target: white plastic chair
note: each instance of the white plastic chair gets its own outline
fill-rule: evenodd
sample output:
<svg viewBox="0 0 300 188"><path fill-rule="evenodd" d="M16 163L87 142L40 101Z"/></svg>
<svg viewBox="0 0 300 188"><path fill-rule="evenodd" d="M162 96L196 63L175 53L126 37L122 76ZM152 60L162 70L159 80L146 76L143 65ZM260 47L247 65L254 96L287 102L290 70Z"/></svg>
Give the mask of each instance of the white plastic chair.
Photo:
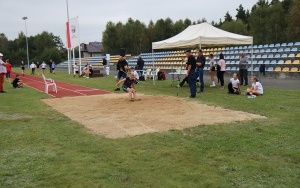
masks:
<svg viewBox="0 0 300 188"><path fill-rule="evenodd" d="M143 71L143 75L145 79L146 81L148 76L149 78L151 74L151 69L147 69L146 71Z"/></svg>
<svg viewBox="0 0 300 188"><path fill-rule="evenodd" d="M156 69L155 71L151 71L151 76L155 77L153 78L156 79L156 75L157 76L160 69Z"/></svg>
<svg viewBox="0 0 300 188"><path fill-rule="evenodd" d="M48 89L50 85L51 86L53 87L53 92L57 93L57 88L56 84L54 80L50 78L46 78L44 74L42 74L44 80L45 86L45 93L49 94L48 93Z"/></svg>

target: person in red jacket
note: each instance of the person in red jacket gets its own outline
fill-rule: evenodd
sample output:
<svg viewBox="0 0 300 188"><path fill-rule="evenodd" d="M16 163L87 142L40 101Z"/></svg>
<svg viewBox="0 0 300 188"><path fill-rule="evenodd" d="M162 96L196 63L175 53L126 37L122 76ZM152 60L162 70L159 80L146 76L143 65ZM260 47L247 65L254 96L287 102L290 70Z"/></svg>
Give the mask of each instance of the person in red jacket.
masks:
<svg viewBox="0 0 300 188"><path fill-rule="evenodd" d="M10 64L9 59L7 59L5 64L6 68L6 72L7 70L6 74L6 78L7 82L9 82L10 84L11 79L10 81L11 75L12 65Z"/></svg>
<svg viewBox="0 0 300 188"><path fill-rule="evenodd" d="M4 54L0 53L0 93L6 93L3 88L4 76L6 73L6 69L5 62L2 61L3 55Z"/></svg>

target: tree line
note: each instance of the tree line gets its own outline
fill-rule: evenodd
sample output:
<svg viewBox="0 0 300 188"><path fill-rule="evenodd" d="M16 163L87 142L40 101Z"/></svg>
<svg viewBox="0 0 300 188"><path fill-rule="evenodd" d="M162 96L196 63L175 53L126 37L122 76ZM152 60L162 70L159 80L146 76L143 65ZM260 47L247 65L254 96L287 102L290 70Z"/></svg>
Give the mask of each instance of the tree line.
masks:
<svg viewBox="0 0 300 188"><path fill-rule="evenodd" d="M224 17L217 22L213 21L211 24L221 29L238 34L254 36L254 44L259 44L278 43L294 41L300 41L300 0L273 0L269 2L268 0L259 0L250 10L245 10L242 4L236 9L236 15L234 17L227 12ZM151 21L147 25L140 21L129 18L126 23L119 22L115 23L110 21L106 24L106 29L102 34L103 46L106 52L117 55L119 48L126 48L126 53L139 54L142 52L151 52L152 42L163 40L171 37L179 33L191 25L206 22L205 17L196 21L192 21L189 19L174 21L170 18L160 19L155 22Z"/></svg>
<svg viewBox="0 0 300 188"><path fill-rule="evenodd" d="M37 35L28 37L28 45L30 62L40 62L45 61L46 63L50 61L50 59L57 63L61 62L67 58L66 50L64 50L64 45L61 40L59 36L56 36L51 33L45 31ZM0 33L0 52L4 54L4 60L9 59L13 66L19 65L21 61L27 62L26 38L26 37L22 31L15 40L8 40L4 33Z"/></svg>

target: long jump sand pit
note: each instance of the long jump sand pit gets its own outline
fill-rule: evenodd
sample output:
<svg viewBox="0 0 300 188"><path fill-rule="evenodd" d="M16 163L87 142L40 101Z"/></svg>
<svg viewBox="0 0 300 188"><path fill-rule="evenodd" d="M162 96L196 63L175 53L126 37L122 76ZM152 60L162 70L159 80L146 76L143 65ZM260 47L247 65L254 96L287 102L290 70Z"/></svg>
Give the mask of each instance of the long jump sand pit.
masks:
<svg viewBox="0 0 300 188"><path fill-rule="evenodd" d="M207 105L191 100L187 100L173 97L161 96L139 95L140 101L128 101L128 94L108 94L104 95L89 96L77 97L71 97L51 99L43 99L44 102L70 118L80 123L92 131L108 138L120 138L130 136L140 135L148 133L161 132L175 129L179 130L200 125L211 125L219 123L228 123L232 122L266 118L262 116L239 111L235 111Z"/></svg>

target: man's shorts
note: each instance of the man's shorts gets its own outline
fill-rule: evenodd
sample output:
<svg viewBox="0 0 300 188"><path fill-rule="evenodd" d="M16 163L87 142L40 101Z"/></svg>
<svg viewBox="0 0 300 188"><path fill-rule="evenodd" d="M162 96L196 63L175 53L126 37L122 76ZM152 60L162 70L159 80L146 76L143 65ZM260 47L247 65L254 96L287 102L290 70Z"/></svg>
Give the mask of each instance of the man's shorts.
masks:
<svg viewBox="0 0 300 188"><path fill-rule="evenodd" d="M10 72L7 72L6 74L6 78L10 78Z"/></svg>
<svg viewBox="0 0 300 188"><path fill-rule="evenodd" d="M121 78L126 78L127 76L127 74L121 71L119 71L117 77L120 81Z"/></svg>

